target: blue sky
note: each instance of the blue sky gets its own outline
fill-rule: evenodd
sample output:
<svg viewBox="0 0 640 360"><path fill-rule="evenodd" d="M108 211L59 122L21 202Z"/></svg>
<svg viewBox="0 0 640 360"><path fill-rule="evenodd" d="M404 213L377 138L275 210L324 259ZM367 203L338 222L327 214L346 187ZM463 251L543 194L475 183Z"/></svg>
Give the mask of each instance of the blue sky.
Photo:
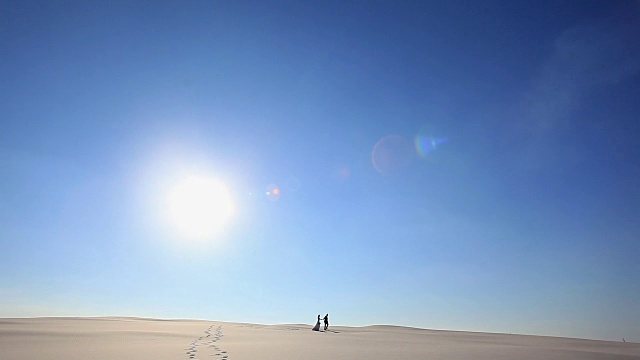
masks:
<svg viewBox="0 0 640 360"><path fill-rule="evenodd" d="M329 313L333 323L345 325L392 324L447 329L523 333L640 341L640 220L640 36L640 5L637 1L447 2L210 2L5 2L0 3L0 303L0 316L83 315L122 315L199 318L268 323L312 323L318 313ZM225 183L236 210L218 234L194 239L174 231L165 215L167 194L182 178L197 175ZM278 187L277 199L266 193Z"/></svg>

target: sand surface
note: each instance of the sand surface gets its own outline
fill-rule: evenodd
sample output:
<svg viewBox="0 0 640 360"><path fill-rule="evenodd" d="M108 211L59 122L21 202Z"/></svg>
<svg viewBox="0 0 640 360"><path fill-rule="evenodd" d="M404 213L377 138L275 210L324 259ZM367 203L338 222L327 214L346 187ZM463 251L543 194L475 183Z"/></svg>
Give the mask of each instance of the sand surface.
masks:
<svg viewBox="0 0 640 360"><path fill-rule="evenodd" d="M236 360L252 359L267 360L321 359L325 360L358 359L378 360L399 359L433 359L446 360L469 359L581 359L640 359L640 344L552 337L427 330L390 326L348 327L331 327L325 332L311 332L311 325L262 325L193 320L163 320L109 317L105 318L54 318L0 319L0 358L4 360L21 359L197 359Z"/></svg>

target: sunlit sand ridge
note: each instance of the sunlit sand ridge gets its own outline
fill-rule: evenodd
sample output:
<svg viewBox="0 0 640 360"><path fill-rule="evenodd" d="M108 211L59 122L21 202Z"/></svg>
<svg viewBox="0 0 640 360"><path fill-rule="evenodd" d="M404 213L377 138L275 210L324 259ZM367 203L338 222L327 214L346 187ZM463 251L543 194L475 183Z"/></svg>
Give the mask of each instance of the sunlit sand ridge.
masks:
<svg viewBox="0 0 640 360"><path fill-rule="evenodd" d="M263 360L364 359L376 360L401 359L565 359L608 359L640 359L640 344L630 343L535 336L444 331L429 330L389 326L349 327L331 327L325 332L311 332L311 325L261 325L193 320L162 320L127 318L35 318L31 319L0 319L0 351L2 359L206 359L232 360L259 359Z"/></svg>

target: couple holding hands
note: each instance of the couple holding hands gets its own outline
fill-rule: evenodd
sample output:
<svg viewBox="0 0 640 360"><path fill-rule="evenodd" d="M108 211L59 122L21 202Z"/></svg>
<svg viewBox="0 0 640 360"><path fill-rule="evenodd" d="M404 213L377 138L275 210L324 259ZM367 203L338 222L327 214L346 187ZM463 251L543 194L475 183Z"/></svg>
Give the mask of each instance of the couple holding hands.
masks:
<svg viewBox="0 0 640 360"><path fill-rule="evenodd" d="M320 322L321 318L319 314L317 317L317 322L315 326L312 330L315 331L319 331L320 329ZM329 324L328 319L328 314L326 314L323 319L324 321L324 330L326 331L328 327Z"/></svg>

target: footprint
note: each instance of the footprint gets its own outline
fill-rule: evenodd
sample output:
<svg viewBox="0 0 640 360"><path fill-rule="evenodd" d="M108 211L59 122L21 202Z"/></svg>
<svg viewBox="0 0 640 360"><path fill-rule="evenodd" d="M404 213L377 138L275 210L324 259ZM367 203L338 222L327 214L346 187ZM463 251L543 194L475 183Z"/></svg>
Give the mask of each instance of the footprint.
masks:
<svg viewBox="0 0 640 360"><path fill-rule="evenodd" d="M189 360L197 360L199 354L201 358L206 355L216 358L219 360L228 360L229 357L226 351L221 351L223 350L215 343L223 337L222 329L222 325L218 325L214 330L215 324L211 324L203 333L203 335L192 341L187 349L185 354ZM215 329L215 335L212 333Z"/></svg>

